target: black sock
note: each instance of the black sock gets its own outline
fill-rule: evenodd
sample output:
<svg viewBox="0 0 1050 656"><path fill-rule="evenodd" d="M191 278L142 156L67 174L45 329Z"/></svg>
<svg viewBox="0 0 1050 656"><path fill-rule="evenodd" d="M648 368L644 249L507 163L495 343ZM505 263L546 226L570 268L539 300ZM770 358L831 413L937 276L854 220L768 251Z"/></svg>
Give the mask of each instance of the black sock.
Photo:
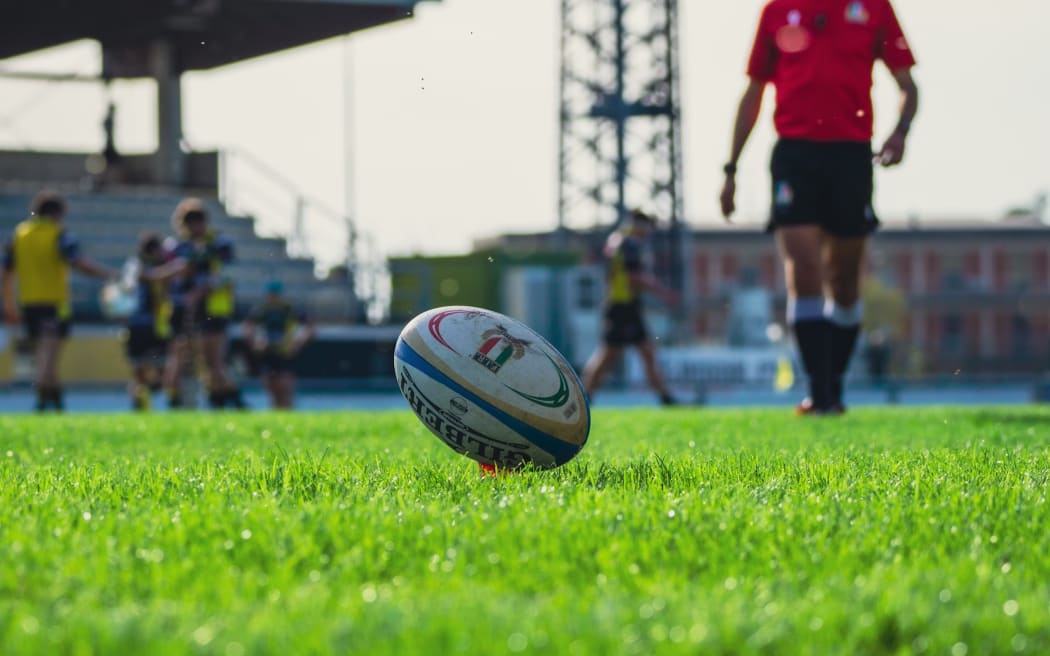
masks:
<svg viewBox="0 0 1050 656"><path fill-rule="evenodd" d="M831 347L830 351L831 357L830 370L831 374L830 385L830 404L842 404L843 398L844 378L854 351L859 333L859 325L846 326L831 323L829 333Z"/></svg>
<svg viewBox="0 0 1050 656"><path fill-rule="evenodd" d="M228 393L228 399L234 408L239 409L246 409L247 405L244 400L242 392L240 388L233 388Z"/></svg>
<svg viewBox="0 0 1050 656"><path fill-rule="evenodd" d="M51 393L50 397L55 410L60 412L65 410L63 389L59 386L51 387Z"/></svg>
<svg viewBox="0 0 1050 656"><path fill-rule="evenodd" d="M793 329L803 365L809 380L810 398L815 408L823 410L830 407L831 350L830 343L832 324L824 318L797 320L794 324Z"/></svg>
<svg viewBox="0 0 1050 656"><path fill-rule="evenodd" d="M37 386L35 389L36 393L36 402L34 407L37 412L43 412L47 407L49 400L49 388L41 386Z"/></svg>
<svg viewBox="0 0 1050 656"><path fill-rule="evenodd" d="M226 393L221 391L210 391L208 395L208 403L210 408L215 409L223 408L225 404Z"/></svg>

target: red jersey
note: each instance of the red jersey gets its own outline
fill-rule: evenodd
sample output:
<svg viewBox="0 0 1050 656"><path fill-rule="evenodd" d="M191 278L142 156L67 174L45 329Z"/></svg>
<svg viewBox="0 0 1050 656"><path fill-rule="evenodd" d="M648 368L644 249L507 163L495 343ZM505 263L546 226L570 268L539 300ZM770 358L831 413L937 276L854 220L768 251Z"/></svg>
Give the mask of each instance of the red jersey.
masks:
<svg viewBox="0 0 1050 656"><path fill-rule="evenodd" d="M823 141L870 141L873 129L871 91L873 66L876 59L882 59L891 71L912 67L915 61L889 0L770 0L763 10L746 72L754 80L773 83L776 90L775 128L781 137Z"/></svg>

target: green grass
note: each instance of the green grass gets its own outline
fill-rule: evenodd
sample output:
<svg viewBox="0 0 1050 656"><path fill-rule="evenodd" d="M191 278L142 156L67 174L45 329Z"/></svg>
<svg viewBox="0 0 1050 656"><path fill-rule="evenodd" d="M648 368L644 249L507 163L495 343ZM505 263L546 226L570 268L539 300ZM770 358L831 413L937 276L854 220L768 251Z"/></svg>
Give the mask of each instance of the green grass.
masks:
<svg viewBox="0 0 1050 656"><path fill-rule="evenodd" d="M344 654L645 654L926 653L933 654L1050 653L1050 410L1020 407L1011 409L860 409L841 419L799 420L779 410L596 410L591 442L577 460L558 470L483 480L470 462L443 447L408 411L372 414L0 417L0 652L7 653Z"/></svg>

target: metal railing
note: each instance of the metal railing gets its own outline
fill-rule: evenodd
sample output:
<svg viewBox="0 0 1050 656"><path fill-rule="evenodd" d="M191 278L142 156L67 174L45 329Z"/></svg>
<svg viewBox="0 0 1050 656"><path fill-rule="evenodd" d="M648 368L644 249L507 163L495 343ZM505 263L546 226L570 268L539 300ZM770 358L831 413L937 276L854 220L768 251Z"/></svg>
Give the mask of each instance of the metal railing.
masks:
<svg viewBox="0 0 1050 656"><path fill-rule="evenodd" d="M385 318L389 299L389 277L385 257L379 252L372 235L358 231L352 218L321 201L307 195L291 180L262 159L241 149L220 150L218 191L220 200L231 215L251 217L260 235L284 238L290 257L313 258L318 276L325 276L336 267L345 267L348 284L352 285L355 296L365 309L367 319L375 324Z"/></svg>

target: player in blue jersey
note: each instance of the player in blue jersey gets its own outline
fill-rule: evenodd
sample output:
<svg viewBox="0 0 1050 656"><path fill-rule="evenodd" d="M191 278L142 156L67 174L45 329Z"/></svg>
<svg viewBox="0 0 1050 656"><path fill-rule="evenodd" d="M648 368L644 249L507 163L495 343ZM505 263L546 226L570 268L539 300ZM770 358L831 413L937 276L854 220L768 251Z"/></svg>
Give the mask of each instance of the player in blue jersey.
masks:
<svg viewBox="0 0 1050 656"><path fill-rule="evenodd" d="M164 266L167 259L160 234L149 232L140 236L137 254L130 270L126 272L125 286L133 288L135 301L134 308L126 320L125 351L132 370L132 377L128 389L133 410L148 411L152 404L151 392L160 386L172 333L171 319L172 305L168 289L170 280L174 273L172 269Z"/></svg>
<svg viewBox="0 0 1050 656"><path fill-rule="evenodd" d="M280 409L289 409L293 407L295 381L294 362L300 350L315 336L315 328L313 323L302 310L296 309L283 295L283 284L275 280L268 283L264 300L249 316L244 323L244 338L258 358L261 373L273 407Z"/></svg>
<svg viewBox="0 0 1050 656"><path fill-rule="evenodd" d="M203 202L195 198L186 198L178 204L171 220L179 239L172 250L172 265L176 270L171 287L173 307L172 322L173 334L165 376L170 407L181 407L183 403L181 381L195 351L199 353L205 370L209 405L215 409L229 405L242 409L246 407L240 391L229 374L226 361L227 345L227 329L234 313L233 283L222 269L234 260L234 244L209 226L207 210Z"/></svg>

